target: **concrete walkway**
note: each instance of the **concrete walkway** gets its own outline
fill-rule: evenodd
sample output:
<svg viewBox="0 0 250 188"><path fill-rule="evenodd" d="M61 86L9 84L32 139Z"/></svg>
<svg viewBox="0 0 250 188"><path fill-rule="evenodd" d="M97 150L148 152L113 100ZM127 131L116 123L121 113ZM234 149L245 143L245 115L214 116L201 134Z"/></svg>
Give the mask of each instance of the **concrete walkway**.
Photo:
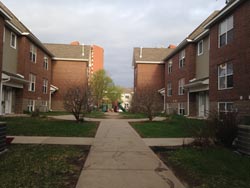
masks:
<svg viewBox="0 0 250 188"><path fill-rule="evenodd" d="M174 176L170 169L163 164L159 159L150 149L128 123L127 120L108 119L106 120L101 120L96 136L85 164L78 181L76 188L184 188L180 181Z"/></svg>
<svg viewBox="0 0 250 188"><path fill-rule="evenodd" d="M12 137L14 138L12 142L14 144L50 144L67 145L92 145L94 140L94 138L90 138L84 137L85 138L75 137L50 137L32 136L9 136L7 137Z"/></svg>

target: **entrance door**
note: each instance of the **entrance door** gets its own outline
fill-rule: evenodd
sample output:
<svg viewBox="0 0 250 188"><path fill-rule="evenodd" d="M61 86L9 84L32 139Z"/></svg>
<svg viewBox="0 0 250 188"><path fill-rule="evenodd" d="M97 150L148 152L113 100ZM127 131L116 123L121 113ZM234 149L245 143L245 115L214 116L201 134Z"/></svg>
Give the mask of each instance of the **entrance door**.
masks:
<svg viewBox="0 0 250 188"><path fill-rule="evenodd" d="M4 91L4 113L6 114L10 114L12 111L12 89L10 88L5 88Z"/></svg>
<svg viewBox="0 0 250 188"><path fill-rule="evenodd" d="M199 95L199 117L205 117L206 115L206 96L205 92L200 92Z"/></svg>

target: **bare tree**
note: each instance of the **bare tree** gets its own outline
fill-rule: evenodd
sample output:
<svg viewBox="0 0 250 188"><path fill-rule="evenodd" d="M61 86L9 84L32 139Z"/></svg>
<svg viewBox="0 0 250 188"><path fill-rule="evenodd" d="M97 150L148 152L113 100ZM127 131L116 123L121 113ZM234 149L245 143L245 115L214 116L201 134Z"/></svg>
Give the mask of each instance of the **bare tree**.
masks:
<svg viewBox="0 0 250 188"><path fill-rule="evenodd" d="M134 96L133 98L132 107L133 111L137 112L144 113L146 114L150 121L152 121L156 114L162 111L162 106L160 98L161 97L157 90L152 87L148 86L146 86L136 91Z"/></svg>
<svg viewBox="0 0 250 188"><path fill-rule="evenodd" d="M77 122L83 121L84 116L88 109L88 94L87 89L84 88L79 86L75 86L77 87L72 87L68 89L64 96L64 106L65 110L73 114Z"/></svg>

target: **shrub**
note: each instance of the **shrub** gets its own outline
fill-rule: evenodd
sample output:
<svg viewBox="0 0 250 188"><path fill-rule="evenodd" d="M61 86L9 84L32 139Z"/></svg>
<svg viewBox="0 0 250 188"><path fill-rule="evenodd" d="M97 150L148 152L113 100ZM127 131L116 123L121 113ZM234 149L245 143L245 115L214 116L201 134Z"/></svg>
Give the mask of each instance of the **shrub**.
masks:
<svg viewBox="0 0 250 188"><path fill-rule="evenodd" d="M239 122L238 117L238 113L235 111L231 111L233 112L221 113L216 112L214 113L210 113L210 115L208 121L208 125L213 132L214 136L216 141L220 142L222 144L227 147L231 147L233 142L237 135L238 125Z"/></svg>

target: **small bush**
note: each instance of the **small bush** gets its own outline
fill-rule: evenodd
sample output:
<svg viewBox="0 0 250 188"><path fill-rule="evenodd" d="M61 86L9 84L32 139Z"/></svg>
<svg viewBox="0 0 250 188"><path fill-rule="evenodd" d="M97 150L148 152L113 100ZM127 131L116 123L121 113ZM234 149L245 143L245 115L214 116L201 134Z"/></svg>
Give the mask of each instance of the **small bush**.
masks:
<svg viewBox="0 0 250 188"><path fill-rule="evenodd" d="M31 112L31 117L39 117L40 115L40 111L37 107L37 109L34 110L36 111Z"/></svg>
<svg viewBox="0 0 250 188"><path fill-rule="evenodd" d="M185 123L187 128L191 135L193 135L194 139L193 145L197 146L206 147L212 145L213 143L214 134L212 128L211 130L211 126L209 126L206 120L198 120L194 121L190 120L186 120ZM205 122L201 124L202 123L197 124L197 121L201 121Z"/></svg>
<svg viewBox="0 0 250 188"><path fill-rule="evenodd" d="M208 120L208 125L213 132L214 136L216 141L220 142L222 144L227 147L232 147L232 144L237 135L239 119L238 121L238 114L236 111L232 111L232 112L223 113L219 113L215 112L216 113L210 113L210 116Z"/></svg>
<svg viewBox="0 0 250 188"><path fill-rule="evenodd" d="M244 116L243 119L242 123L245 125L250 125L250 116Z"/></svg>

